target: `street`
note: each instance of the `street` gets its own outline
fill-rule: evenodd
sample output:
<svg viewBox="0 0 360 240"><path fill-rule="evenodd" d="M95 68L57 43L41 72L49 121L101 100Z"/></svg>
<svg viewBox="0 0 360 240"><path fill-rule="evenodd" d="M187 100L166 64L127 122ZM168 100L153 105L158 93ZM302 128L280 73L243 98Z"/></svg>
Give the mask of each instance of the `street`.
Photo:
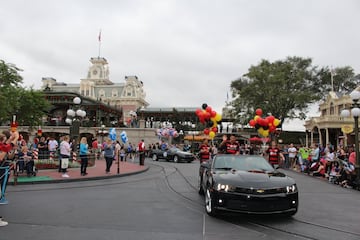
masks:
<svg viewBox="0 0 360 240"><path fill-rule="evenodd" d="M326 181L295 172L282 170L292 177L296 179L299 190L300 205L298 213L293 218L285 218L274 216L263 217L249 216L222 216L218 218L209 217L204 210L204 198L197 193L197 181L199 162L195 161L191 163L176 163L163 161L155 162L147 158L144 164L151 167L147 172L131 176L93 181L63 183L8 186L7 195L10 204L0 206L1 215L9 222L8 226L0 228L0 240L17 239L57 240L62 239L154 239L158 240L181 239L281 239L360 239L360 192L330 184Z"/></svg>

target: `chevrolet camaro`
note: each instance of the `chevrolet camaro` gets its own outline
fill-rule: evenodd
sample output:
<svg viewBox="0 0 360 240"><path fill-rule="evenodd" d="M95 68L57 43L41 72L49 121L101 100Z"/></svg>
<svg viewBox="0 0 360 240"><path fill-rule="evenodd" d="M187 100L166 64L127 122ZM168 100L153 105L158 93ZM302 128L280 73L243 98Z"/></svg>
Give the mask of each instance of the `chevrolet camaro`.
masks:
<svg viewBox="0 0 360 240"><path fill-rule="evenodd" d="M199 170L199 193L205 195L205 210L208 215L214 216L221 212L230 212L250 214L283 214L290 216L296 214L298 207L298 189L294 179L287 176L283 173L273 168L264 157L257 155L238 155L222 154L217 156L212 160L202 163Z"/></svg>

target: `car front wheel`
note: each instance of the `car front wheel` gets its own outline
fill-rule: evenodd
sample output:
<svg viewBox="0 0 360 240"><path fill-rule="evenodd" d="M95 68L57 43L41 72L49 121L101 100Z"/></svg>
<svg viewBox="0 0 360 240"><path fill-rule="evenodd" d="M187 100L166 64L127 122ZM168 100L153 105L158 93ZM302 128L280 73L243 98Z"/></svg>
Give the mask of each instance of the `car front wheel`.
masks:
<svg viewBox="0 0 360 240"><path fill-rule="evenodd" d="M206 189L205 198L205 209L207 214L214 217L215 216L217 215L216 209L214 207L214 200L212 198L211 193L209 189Z"/></svg>
<svg viewBox="0 0 360 240"><path fill-rule="evenodd" d="M154 161L158 161L158 158L156 154L153 154L152 157L153 162Z"/></svg>
<svg viewBox="0 0 360 240"><path fill-rule="evenodd" d="M175 163L178 163L179 161L179 157L176 155L175 155L173 160L174 160Z"/></svg>

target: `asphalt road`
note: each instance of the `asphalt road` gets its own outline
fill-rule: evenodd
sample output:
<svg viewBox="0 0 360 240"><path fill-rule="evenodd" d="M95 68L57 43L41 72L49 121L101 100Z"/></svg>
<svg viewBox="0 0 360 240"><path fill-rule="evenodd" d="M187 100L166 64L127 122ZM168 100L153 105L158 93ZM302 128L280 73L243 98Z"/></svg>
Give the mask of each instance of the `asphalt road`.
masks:
<svg viewBox="0 0 360 240"><path fill-rule="evenodd" d="M326 239L360 239L360 192L330 184L325 181L294 172L286 172L296 179L300 192L300 205L298 213L292 218L275 217L225 216L214 218L207 216L204 211L204 198L197 193L197 174L199 162L187 163L157 162L147 159L145 164L150 165L149 171L137 175L96 181L50 184L9 186L7 193L9 205L0 205L0 213L9 222L8 226L0 228L0 240L29 239L45 240L76 239L137 239L141 240L152 239L160 240L185 239Z"/></svg>

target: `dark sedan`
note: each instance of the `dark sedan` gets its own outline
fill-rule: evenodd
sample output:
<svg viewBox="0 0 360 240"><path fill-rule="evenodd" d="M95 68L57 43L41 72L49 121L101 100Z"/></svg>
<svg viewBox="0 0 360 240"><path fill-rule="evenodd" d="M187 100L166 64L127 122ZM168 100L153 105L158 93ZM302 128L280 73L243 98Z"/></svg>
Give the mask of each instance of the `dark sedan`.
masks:
<svg viewBox="0 0 360 240"><path fill-rule="evenodd" d="M172 148L165 150L156 149L152 150L151 155L153 161L157 161L160 159L164 159L167 161L174 161L175 163L183 161L190 163L191 162L195 159L194 155L192 153L183 151L176 147L172 147Z"/></svg>
<svg viewBox="0 0 360 240"><path fill-rule="evenodd" d="M285 214L289 216L294 215L298 209L298 190L295 181L291 178L273 168L263 156L253 155L233 155L218 155L212 160L201 164L199 172L199 193L205 195L205 210L209 215L214 216L220 211L226 211L251 214Z"/></svg>

